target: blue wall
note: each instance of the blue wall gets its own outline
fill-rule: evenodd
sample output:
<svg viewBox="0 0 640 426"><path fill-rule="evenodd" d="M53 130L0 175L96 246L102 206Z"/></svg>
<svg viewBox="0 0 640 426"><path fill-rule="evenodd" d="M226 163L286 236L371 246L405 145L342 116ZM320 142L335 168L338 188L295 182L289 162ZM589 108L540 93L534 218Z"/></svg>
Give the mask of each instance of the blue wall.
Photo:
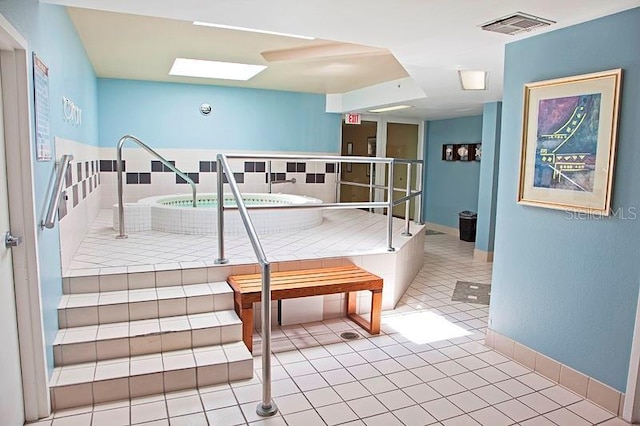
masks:
<svg viewBox="0 0 640 426"><path fill-rule="evenodd" d="M492 253L494 249L495 225L496 221L498 174L500 139L502 107L502 102L486 103L483 107L482 144L482 154L480 167L477 228L476 241L476 249Z"/></svg>
<svg viewBox="0 0 640 426"><path fill-rule="evenodd" d="M621 391L625 390L640 277L639 247L640 241L640 226L637 208L640 204L640 143L640 124L640 51L628 43L640 40L640 8L509 44L506 48L502 138L499 173L497 222L490 322L492 329L601 381ZM516 204L522 119L523 87L524 83L611 69L624 68L613 201L613 208L617 215L604 218L577 218L566 212Z"/></svg>
<svg viewBox="0 0 640 426"><path fill-rule="evenodd" d="M125 134L133 134L156 148L231 149L235 150L268 151L340 152L340 114L325 113L325 96L321 95L265 90L214 86L107 79L99 79L100 145L104 147L116 146L118 140ZM199 106L203 103L210 103L214 112L209 116L200 115Z"/></svg>
<svg viewBox="0 0 640 426"><path fill-rule="evenodd" d="M425 153L426 175L426 181L424 186L426 193L424 204L425 221L456 228L458 227L458 212L465 210L477 211L480 163L475 161L463 162L459 161L449 162L442 160L442 144L480 143L482 136L482 116L474 116L426 122L426 148Z"/></svg>
<svg viewBox="0 0 640 426"><path fill-rule="evenodd" d="M64 137L88 144L97 145L97 83L94 71L64 7L42 4L35 0L0 0L0 11L28 42L29 55L33 50L49 68L50 102L50 126L52 148L54 148L53 136ZM59 239L59 231L57 225L54 229L41 231L38 235L38 251L40 268L43 315L48 364L50 371L53 367L52 343L58 329L57 318L57 306L62 293ZM41 215L46 207L48 186L53 173L54 162L38 162L34 161L34 185L37 218ZM76 127L63 121L62 100L63 95L69 98L82 110L82 126ZM33 99L30 99L30 107L33 112Z"/></svg>

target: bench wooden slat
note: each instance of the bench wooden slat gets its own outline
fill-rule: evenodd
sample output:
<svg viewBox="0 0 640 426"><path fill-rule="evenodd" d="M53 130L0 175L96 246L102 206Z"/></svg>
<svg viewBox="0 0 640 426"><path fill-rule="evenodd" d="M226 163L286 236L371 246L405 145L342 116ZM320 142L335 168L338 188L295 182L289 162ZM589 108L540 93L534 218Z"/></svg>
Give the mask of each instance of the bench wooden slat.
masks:
<svg viewBox="0 0 640 426"><path fill-rule="evenodd" d="M379 334L383 282L381 278L354 265L348 266L291 271L279 271L271 273L271 300L278 300L341 293L346 293L346 306L347 316L359 325L372 334ZM262 291L262 274L247 274L245 275L235 275L228 277L228 282L234 290L234 303L236 311L243 321L243 339L249 350L252 350L253 320L253 303L261 301ZM355 292L365 290L372 291L371 318L369 324L355 314L356 308Z"/></svg>

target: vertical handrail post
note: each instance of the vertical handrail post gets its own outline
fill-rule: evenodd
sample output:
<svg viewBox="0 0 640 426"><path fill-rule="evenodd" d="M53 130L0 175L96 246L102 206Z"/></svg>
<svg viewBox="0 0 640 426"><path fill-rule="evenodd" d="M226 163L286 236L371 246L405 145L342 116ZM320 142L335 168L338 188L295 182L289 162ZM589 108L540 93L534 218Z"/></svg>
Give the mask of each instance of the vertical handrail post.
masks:
<svg viewBox="0 0 640 426"><path fill-rule="evenodd" d="M417 191L419 192L419 196L415 199L418 204L418 212L415 221L417 225L423 225L423 199L424 195L423 190L423 178L424 168L422 163L418 163L418 168L419 172L417 172Z"/></svg>
<svg viewBox="0 0 640 426"><path fill-rule="evenodd" d="M369 203L373 202L373 194L374 174L374 163L372 160L369 164ZM374 208L370 208L369 210L370 212L374 212Z"/></svg>
<svg viewBox="0 0 640 426"><path fill-rule="evenodd" d="M271 282L270 263L265 261L262 265L262 293L261 297L262 303L261 311L262 331L262 369L263 373L262 382L262 400L256 409L258 415L264 417L272 416L277 412L277 408L271 397L271 291L270 286Z"/></svg>
<svg viewBox="0 0 640 426"><path fill-rule="evenodd" d="M272 192L272 163L270 159L267 163L267 177L268 189L268 193L271 194Z"/></svg>
<svg viewBox="0 0 640 426"><path fill-rule="evenodd" d="M396 250L393 246L393 221L394 187L393 183L394 173L394 162L390 161L388 164L387 191L388 200L387 213L388 218L387 229L387 251L392 252Z"/></svg>
<svg viewBox="0 0 640 426"><path fill-rule="evenodd" d="M408 198L405 202L405 230L402 235L405 236L412 236L410 229L410 208L411 198ZM406 197L411 197L411 188L412 190L411 181L412 163L408 161L407 166L406 189Z"/></svg>
<svg viewBox="0 0 640 426"><path fill-rule="evenodd" d="M336 202L340 202L341 190L340 186L342 185L340 184L341 178L341 174L340 167L341 163L335 161L334 166L334 170L336 178L335 197Z"/></svg>
<svg viewBox="0 0 640 426"><path fill-rule="evenodd" d="M216 264L225 264L229 262L224 256L224 192L223 194L224 186L224 171L222 162L219 157L217 160L217 211L218 219L217 217L218 257L214 262Z"/></svg>
<svg viewBox="0 0 640 426"><path fill-rule="evenodd" d="M122 175L123 171L122 156L122 146L127 138L126 136L119 140L117 147L117 159L116 163L117 179L118 210L119 228L119 232L116 238L119 239L126 239L124 219L123 189L123 180Z"/></svg>

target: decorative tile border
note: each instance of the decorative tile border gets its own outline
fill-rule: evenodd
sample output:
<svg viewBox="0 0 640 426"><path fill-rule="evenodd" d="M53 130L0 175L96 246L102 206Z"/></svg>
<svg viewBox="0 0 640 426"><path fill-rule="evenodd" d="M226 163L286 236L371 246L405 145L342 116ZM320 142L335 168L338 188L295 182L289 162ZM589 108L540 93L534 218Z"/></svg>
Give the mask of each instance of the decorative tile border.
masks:
<svg viewBox="0 0 640 426"><path fill-rule="evenodd" d="M65 176L65 188L62 193L61 200L58 209L58 220L62 220L70 211L78 206L91 193L98 188L100 184L99 161L96 160L71 162Z"/></svg>
<svg viewBox="0 0 640 426"><path fill-rule="evenodd" d="M597 380L556 361L507 337L500 334L489 328L485 339L486 345L519 363L537 372L552 381L572 391L620 417L624 406L625 394Z"/></svg>

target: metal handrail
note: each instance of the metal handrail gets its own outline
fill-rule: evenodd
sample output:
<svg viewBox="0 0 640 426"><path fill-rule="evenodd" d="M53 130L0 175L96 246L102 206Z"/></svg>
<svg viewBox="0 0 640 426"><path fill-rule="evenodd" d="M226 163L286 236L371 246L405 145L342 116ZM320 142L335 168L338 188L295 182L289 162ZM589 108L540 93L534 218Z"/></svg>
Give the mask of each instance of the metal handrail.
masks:
<svg viewBox="0 0 640 426"><path fill-rule="evenodd" d="M117 148L117 180L118 202L119 233L115 238L127 238L125 233L124 218L123 185L122 174L123 170L122 163L122 149L124 144L127 140L131 140L137 144L159 160L163 164L190 184L192 190L193 204L193 208L197 207L196 190L195 184L189 176L178 169L167 160L135 136L129 135L125 135L118 141Z"/></svg>
<svg viewBox="0 0 640 426"><path fill-rule="evenodd" d="M61 158L57 171L51 198L48 207L45 218L41 221L40 225L42 229L46 228L50 229L54 227L55 223L55 215L57 211L63 187L64 178L71 162L74 158L74 156L70 154L64 154Z"/></svg>
<svg viewBox="0 0 640 426"><path fill-rule="evenodd" d="M411 165L415 163L422 165L420 160L403 160L375 157L302 156L296 155L231 155L217 154L217 169L219 173L217 180L218 244L218 258L214 263L225 264L229 262L224 256L224 209L238 209L252 246L262 270L262 304L261 308L262 322L262 368L263 372L262 383L262 400L256 408L257 414L264 417L274 415L277 411L277 407L271 397L271 283L270 266L248 213L248 209L306 209L315 208L332 209L355 208L383 208L387 210L388 222L387 251L395 251L392 245L393 227L393 207L409 200L422 195L422 190L411 191ZM264 205L246 206L240 192L237 182L229 164L228 158L255 159L266 159L269 192L271 192L271 170L271 160L299 160L333 162L337 165L347 162L379 163L388 164L387 186L374 185L371 177L369 186L387 190L387 201L373 202L330 203L299 205L282 205L274 206ZM407 189L393 188L393 173L395 163L404 163L408 165ZM236 201L236 206L224 207L224 175ZM406 191L406 196L399 200L393 201L393 191ZM406 232L402 235L409 235L409 214L406 210ZM339 188L341 170L339 166L337 184Z"/></svg>
<svg viewBox="0 0 640 426"><path fill-rule="evenodd" d="M219 243L224 240L219 237L223 234L224 208L223 181L222 177L223 173L227 176L227 180L235 199L243 223L259 263L262 269L262 306L261 313L263 342L262 347L263 390L261 403L259 403L256 409L257 414L264 417L273 416L277 411L277 407L271 396L271 290L270 285L271 279L270 266L259 240L254 226L250 218L236 181L229 164L224 155L218 154L217 158L218 182L217 186ZM226 263L221 254L220 263ZM219 247L219 252L223 254L223 247Z"/></svg>

